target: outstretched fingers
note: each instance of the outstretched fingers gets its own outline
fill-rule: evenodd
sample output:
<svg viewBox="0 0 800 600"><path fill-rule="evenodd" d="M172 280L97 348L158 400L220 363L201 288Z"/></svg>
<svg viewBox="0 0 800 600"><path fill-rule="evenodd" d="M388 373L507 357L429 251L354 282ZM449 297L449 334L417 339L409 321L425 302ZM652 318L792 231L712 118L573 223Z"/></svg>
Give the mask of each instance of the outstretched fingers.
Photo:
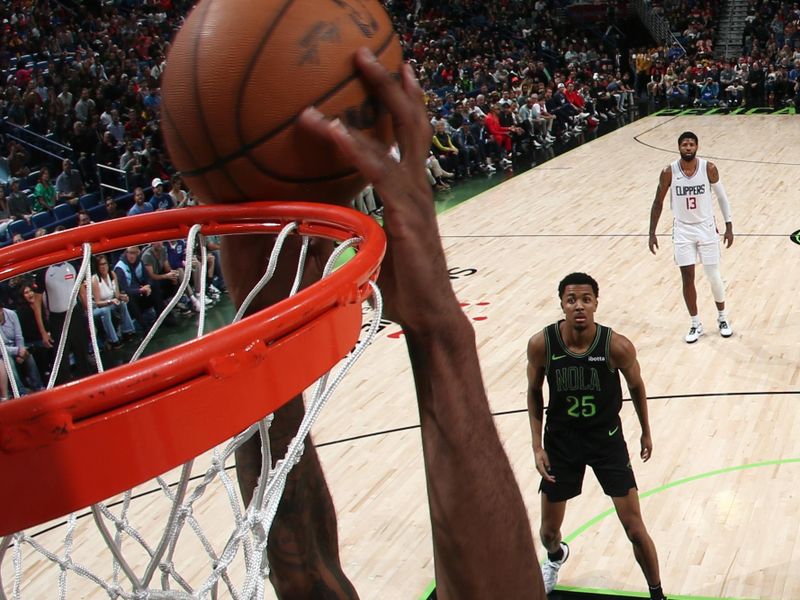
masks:
<svg viewBox="0 0 800 600"><path fill-rule="evenodd" d="M350 164L360 171L367 180L374 183L379 183L385 177L387 170L386 160L390 160L387 149L382 144L358 131L346 128L339 119L327 120L315 107L309 107L302 112L297 123L302 127L334 143Z"/></svg>

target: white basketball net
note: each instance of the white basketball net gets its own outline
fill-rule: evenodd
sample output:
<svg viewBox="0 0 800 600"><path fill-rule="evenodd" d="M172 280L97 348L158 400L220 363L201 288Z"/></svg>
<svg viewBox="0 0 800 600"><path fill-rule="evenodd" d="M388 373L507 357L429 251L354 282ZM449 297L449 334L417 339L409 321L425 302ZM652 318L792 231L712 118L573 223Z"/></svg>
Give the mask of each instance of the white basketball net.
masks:
<svg viewBox="0 0 800 600"><path fill-rule="evenodd" d="M372 282L373 315L366 334L340 364L316 383L308 398L305 415L285 455L273 467L268 433L273 416L268 416L220 446L168 473L82 512L72 514L56 523L7 536L0 540L0 600L52 597L75 597L122 598L134 600L176 600L226 597L244 600L263 598L269 570L266 551L268 537L288 476L303 454L304 442L318 415L348 370L363 353L378 331L383 304L379 290ZM262 441L262 470L251 502L245 511L235 478L228 473L235 450L258 431ZM195 224L187 236L186 269L180 287L132 356L132 361L138 359L190 284L195 241L201 227ZM286 238L298 227L292 222L281 230L263 276L233 318L240 321L255 296L272 279ZM93 249L85 243L82 263L71 293L72 307L88 272ZM90 336L98 371L103 369L92 311L91 285L87 285ZM327 277L345 251L361 242L359 237L342 242L327 261L322 277ZM68 311L47 389L54 385L65 346L70 316ZM291 295L299 290L310 238L305 235ZM223 536L209 534L206 530L219 531L223 510L220 505L226 503L233 519ZM201 291L206 289L206 247L200 244ZM200 302L197 337L204 333L206 306ZM0 343L0 351L8 373L12 372L5 344ZM98 557L97 531L110 552ZM15 398L19 395L14 376L8 376ZM211 463L205 467L197 464L204 458Z"/></svg>

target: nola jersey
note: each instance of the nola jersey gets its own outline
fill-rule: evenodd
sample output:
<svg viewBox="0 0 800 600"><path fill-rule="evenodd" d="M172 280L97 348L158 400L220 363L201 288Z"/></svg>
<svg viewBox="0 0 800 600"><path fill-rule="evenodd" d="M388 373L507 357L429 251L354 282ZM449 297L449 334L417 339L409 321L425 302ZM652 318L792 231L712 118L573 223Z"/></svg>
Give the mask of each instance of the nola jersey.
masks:
<svg viewBox="0 0 800 600"><path fill-rule="evenodd" d="M549 389L549 401L547 409L547 424L548 428L564 426L571 428L585 429L604 426L616 419L622 407L622 396L619 372L610 367L610 345L612 329L598 324L595 338L588 350L580 355L567 349L560 335L559 323L548 325L544 330L547 354L545 372Z"/></svg>
<svg viewBox="0 0 800 600"><path fill-rule="evenodd" d="M708 178L706 160L697 158L698 163L696 171L691 177L687 177L681 168L679 159L671 163L671 205L674 217L676 221L693 224L709 222L713 222L714 216L710 182Z"/></svg>

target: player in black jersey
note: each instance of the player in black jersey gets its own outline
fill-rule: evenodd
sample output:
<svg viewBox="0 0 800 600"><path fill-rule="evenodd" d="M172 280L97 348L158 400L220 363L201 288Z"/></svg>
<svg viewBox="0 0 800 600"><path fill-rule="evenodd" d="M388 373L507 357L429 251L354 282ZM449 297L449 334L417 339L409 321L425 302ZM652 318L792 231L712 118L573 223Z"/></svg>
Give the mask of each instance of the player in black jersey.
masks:
<svg viewBox="0 0 800 600"><path fill-rule="evenodd" d="M646 462L651 456L652 446L645 390L634 346L628 339L595 322L594 315L598 305L598 284L586 273L571 273L560 282L558 292L565 319L549 326L531 338L528 345L528 405L536 467L542 476L541 491L542 518L540 536L548 555L542 569L546 592L550 592L556 586L558 571L569 555L569 547L562 541L561 530L567 500L580 494L586 465L591 466L605 493L610 496L650 588L651 599L663 600L656 549L642 519L636 485L619 417L622 399L619 371L624 375L642 429L640 457ZM542 384L547 379L550 396L547 411L547 424L543 431L544 396Z"/></svg>

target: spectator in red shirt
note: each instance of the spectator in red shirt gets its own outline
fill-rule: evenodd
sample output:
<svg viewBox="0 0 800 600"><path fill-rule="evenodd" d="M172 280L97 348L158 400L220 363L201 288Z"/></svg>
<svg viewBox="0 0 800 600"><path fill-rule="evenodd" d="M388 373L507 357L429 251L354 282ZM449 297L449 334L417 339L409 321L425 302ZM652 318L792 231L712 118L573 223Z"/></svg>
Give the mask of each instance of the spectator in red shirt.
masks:
<svg viewBox="0 0 800 600"><path fill-rule="evenodd" d="M512 133L523 133L522 129L518 127L503 127L499 120L500 108L498 104L492 104L490 110L485 119L485 125L490 134L503 151L503 155L500 163L507 167L511 162L507 156L512 150Z"/></svg>

